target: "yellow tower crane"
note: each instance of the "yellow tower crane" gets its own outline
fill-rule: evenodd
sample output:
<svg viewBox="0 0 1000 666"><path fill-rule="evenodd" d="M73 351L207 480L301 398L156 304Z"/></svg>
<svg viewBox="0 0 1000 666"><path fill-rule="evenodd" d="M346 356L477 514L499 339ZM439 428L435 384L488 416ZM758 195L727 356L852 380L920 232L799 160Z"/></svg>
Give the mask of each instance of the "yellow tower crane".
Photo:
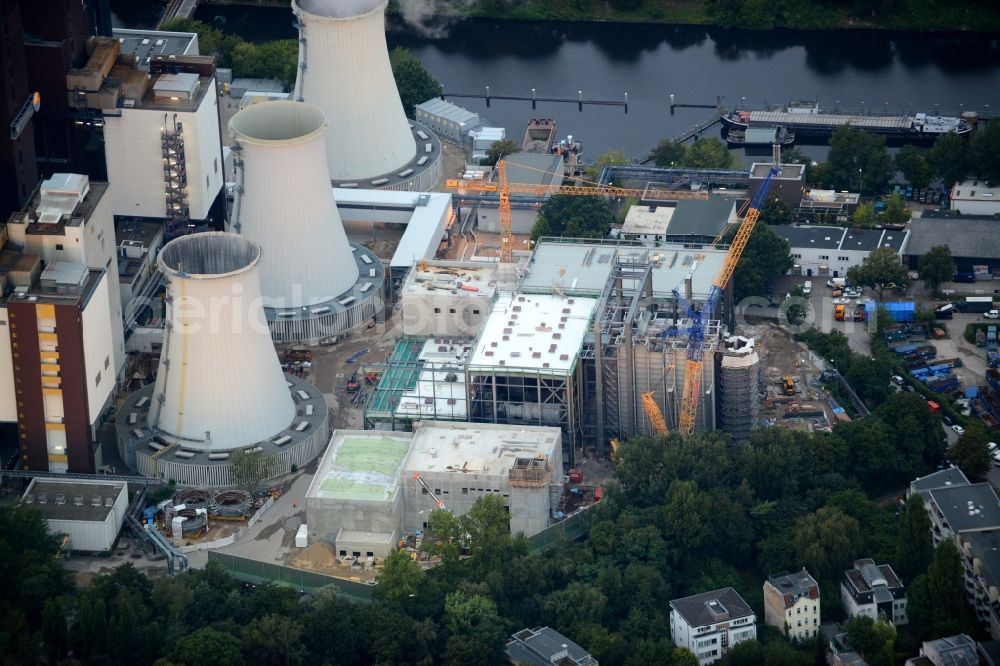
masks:
<svg viewBox="0 0 1000 666"><path fill-rule="evenodd" d="M649 391L641 395L644 410L653 427L654 433L658 436L666 435L669 431L664 417L660 409L655 400L653 391Z"/></svg>

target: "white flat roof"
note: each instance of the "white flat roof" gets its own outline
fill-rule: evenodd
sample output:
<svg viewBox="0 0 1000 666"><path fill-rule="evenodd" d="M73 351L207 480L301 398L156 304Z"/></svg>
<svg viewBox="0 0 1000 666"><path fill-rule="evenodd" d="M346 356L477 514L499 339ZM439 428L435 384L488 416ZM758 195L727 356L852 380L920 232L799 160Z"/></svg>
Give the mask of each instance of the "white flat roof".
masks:
<svg viewBox="0 0 1000 666"><path fill-rule="evenodd" d="M622 234L665 235L671 219L676 209L673 207L657 206L631 205L622 226Z"/></svg>
<svg viewBox="0 0 1000 666"><path fill-rule="evenodd" d="M503 425L423 421L414 424L414 432L410 452L404 467L409 472L426 472L506 476L517 458L534 458L540 455L552 458L560 445L560 429L551 427L529 426L507 426Z"/></svg>
<svg viewBox="0 0 1000 666"><path fill-rule="evenodd" d="M399 417L411 419L415 417L453 419L465 419L468 412L465 388L466 382L466 374L463 369L470 352L471 342L462 342L428 339L424 344L418 356L425 364L418 377L416 387L403 391L395 412ZM448 381L448 374L455 374L454 381Z"/></svg>
<svg viewBox="0 0 1000 666"><path fill-rule="evenodd" d="M379 431L338 430L332 434L330 442L318 466L307 493L307 497L351 501L387 501L392 499L399 485L399 471L408 451L411 437L410 433L398 433Z"/></svg>
<svg viewBox="0 0 1000 666"><path fill-rule="evenodd" d="M484 322L469 362L470 367L502 367L506 369L524 369L567 375L575 366L584 338L589 330L597 302L594 298L566 297L550 294L503 294L496 301L490 314Z"/></svg>
<svg viewBox="0 0 1000 666"><path fill-rule="evenodd" d="M684 279L689 274L693 276L692 292L695 301L705 301L713 282L723 266L728 251L711 246L695 249L687 248L681 244L665 244L652 250L634 245L586 242L565 242L543 239L537 245L530 259L522 286L524 291L551 292L554 287L569 295L599 296L605 287L616 257L654 261L653 278L653 292L656 299L672 299L672 288L683 286Z"/></svg>
<svg viewBox="0 0 1000 666"><path fill-rule="evenodd" d="M391 268L409 268L416 261L426 258L433 258L440 243L443 239L451 208L451 193L427 193L384 190L371 190L347 188L333 188L334 196L338 206L352 207L351 213L341 210L341 218L350 220L359 219L360 213L353 209L367 208L362 219L370 219L374 216L375 221L380 221L379 211L392 211L398 215L402 212L408 215L405 231L390 262Z"/></svg>
<svg viewBox="0 0 1000 666"><path fill-rule="evenodd" d="M409 273L401 290L401 295L434 293L439 294L447 294L454 298L470 297L474 296L479 297L491 298L496 291L497 283L497 268L496 263L439 261L432 261L423 266L418 265L416 269Z"/></svg>

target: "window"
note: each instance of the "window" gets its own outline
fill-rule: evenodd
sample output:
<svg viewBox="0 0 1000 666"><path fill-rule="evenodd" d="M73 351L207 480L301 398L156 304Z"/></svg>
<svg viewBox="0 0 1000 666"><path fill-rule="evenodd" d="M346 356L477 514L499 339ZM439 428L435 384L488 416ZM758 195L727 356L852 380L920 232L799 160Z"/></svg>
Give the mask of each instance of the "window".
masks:
<svg viewBox="0 0 1000 666"><path fill-rule="evenodd" d="M358 558L360 557L360 551L353 551L352 554L353 557Z"/></svg>
<svg viewBox="0 0 1000 666"><path fill-rule="evenodd" d="M434 313L436 314L440 314L441 310L439 307L435 307L434 309Z"/></svg>
<svg viewBox="0 0 1000 666"><path fill-rule="evenodd" d="M347 553L347 551L345 550L341 550L340 549L339 554L342 557L346 557Z"/></svg>
<svg viewBox="0 0 1000 666"><path fill-rule="evenodd" d="M57 251L63 251L64 249L64 248L63 244L56 244L55 247Z"/></svg>
<svg viewBox="0 0 1000 666"><path fill-rule="evenodd" d="M454 314L456 313L456 309L454 308L449 308L449 312L450 314Z"/></svg>
<svg viewBox="0 0 1000 666"><path fill-rule="evenodd" d="M478 309L473 309L473 313L474 315L478 315L480 314L480 310Z"/></svg>
<svg viewBox="0 0 1000 666"><path fill-rule="evenodd" d="M95 386L100 384L101 378L101 372L98 372L95 378Z"/></svg>
<svg viewBox="0 0 1000 666"><path fill-rule="evenodd" d="M820 255L819 259L820 258L822 260L828 260L830 256L826 255Z"/></svg>
<svg viewBox="0 0 1000 666"><path fill-rule="evenodd" d="M214 167L214 172L217 173L218 173L218 159L216 158L215 157L213 161Z"/></svg>
<svg viewBox="0 0 1000 666"><path fill-rule="evenodd" d="M371 551L366 551L366 557L374 557L374 553Z"/></svg>
<svg viewBox="0 0 1000 666"><path fill-rule="evenodd" d="M206 189L210 188L209 187L209 177L210 176L206 175Z"/></svg>
<svg viewBox="0 0 1000 666"><path fill-rule="evenodd" d="M461 491L463 495L467 495L469 490L468 488L462 488Z"/></svg>
<svg viewBox="0 0 1000 666"><path fill-rule="evenodd" d="M109 367L110 363L110 356L107 356L105 360L104 365L105 369L107 369Z"/></svg>

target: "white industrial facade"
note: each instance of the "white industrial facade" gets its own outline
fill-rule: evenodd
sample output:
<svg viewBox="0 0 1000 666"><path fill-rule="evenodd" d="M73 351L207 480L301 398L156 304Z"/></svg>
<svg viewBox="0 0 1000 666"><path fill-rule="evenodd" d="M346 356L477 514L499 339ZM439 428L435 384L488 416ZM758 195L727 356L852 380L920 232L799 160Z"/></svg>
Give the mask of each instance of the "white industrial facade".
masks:
<svg viewBox="0 0 1000 666"><path fill-rule="evenodd" d="M172 99L160 96L128 103L104 117L104 130L108 177L112 184L112 211L114 215L163 218L167 216L161 134L164 128L171 129L179 123L182 127L185 157L187 198L190 219L204 220L220 192L224 182L218 107L218 93L214 77L200 77L196 95L191 99Z"/></svg>
<svg viewBox="0 0 1000 666"><path fill-rule="evenodd" d="M867 230L809 225L798 226L786 225L776 225L771 228L789 243L794 264L790 274L797 275L825 277L845 277L850 267L861 265L873 249L888 247L899 253L909 234L909 230L895 230L881 229Z"/></svg>
<svg viewBox="0 0 1000 666"><path fill-rule="evenodd" d="M475 337L491 309L497 286L497 270L495 264L443 261L428 262L418 262L416 268L410 272L400 290L400 323L404 336L418 336Z"/></svg>
<svg viewBox="0 0 1000 666"><path fill-rule="evenodd" d="M323 110L331 124L327 137L327 153L331 176L336 181L366 180L398 171L406 166L417 154L417 145L403 109L391 69L384 27L385 0L357 0L346 3L335 0L296 0L291 4L299 29L299 63L295 99L315 104Z"/></svg>
<svg viewBox="0 0 1000 666"><path fill-rule="evenodd" d="M68 550L97 553L110 551L124 522L128 501L127 487L126 483L82 480L60 480L36 478L31 481L21 500L30 507L39 511L45 519L50 532L57 535L63 534L69 537Z"/></svg>
<svg viewBox="0 0 1000 666"><path fill-rule="evenodd" d="M157 262L168 284L167 334L163 346L151 412L152 424L168 438L196 451L226 451L258 442L279 432L291 422L295 409L270 338L262 310L258 270L262 249L256 244L233 234L209 233L181 237L165 245Z"/></svg>
<svg viewBox="0 0 1000 666"><path fill-rule="evenodd" d="M228 124L238 152L237 193L230 221L230 229L261 245L264 251L260 264L261 290L266 308L290 308L312 307L339 297L354 285L360 274L334 201L327 162L325 137L329 130L323 113L318 107L300 102L273 101L250 106L235 115Z"/></svg>
<svg viewBox="0 0 1000 666"><path fill-rule="evenodd" d="M984 181L963 181L955 183L952 188L950 196L950 210L965 215L995 215L1000 214L1000 187L991 187Z"/></svg>

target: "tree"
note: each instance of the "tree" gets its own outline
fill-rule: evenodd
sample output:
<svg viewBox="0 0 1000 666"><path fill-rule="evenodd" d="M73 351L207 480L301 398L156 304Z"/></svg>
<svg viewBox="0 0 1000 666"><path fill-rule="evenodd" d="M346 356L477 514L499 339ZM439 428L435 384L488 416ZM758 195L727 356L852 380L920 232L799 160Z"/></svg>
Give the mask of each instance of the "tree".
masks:
<svg viewBox="0 0 1000 666"><path fill-rule="evenodd" d="M445 663L457 666L470 663L491 664L504 664L504 643L505 633L502 619L499 615L495 603L490 599L479 594L468 595L460 591L449 593L445 599L445 614L448 637L445 650Z"/></svg>
<svg viewBox="0 0 1000 666"><path fill-rule="evenodd" d="M198 630L180 639L175 645L171 657L172 661L187 666L243 666L244 662L240 640L231 634L207 627Z"/></svg>
<svg viewBox="0 0 1000 666"><path fill-rule="evenodd" d="M906 581L911 581L926 571L932 559L934 550L931 535L931 523L922 497L914 492L908 499L903 507L899 520L899 526L896 539L895 556L893 560L894 570Z"/></svg>
<svg viewBox="0 0 1000 666"><path fill-rule="evenodd" d="M896 226L909 224L911 217L911 213L902 197L898 194L891 194L886 201L886 206L881 215L881 220L883 224Z"/></svg>
<svg viewBox="0 0 1000 666"><path fill-rule="evenodd" d="M985 179L990 187L996 186L1000 181L1000 124L994 123L992 127L989 123L985 128L974 133L969 146L972 162L975 166L974 170L980 178Z"/></svg>
<svg viewBox="0 0 1000 666"><path fill-rule="evenodd" d="M951 279L954 275L956 267L948 245L936 245L918 259L918 268L919 276L929 290L937 291L941 284Z"/></svg>
<svg viewBox="0 0 1000 666"><path fill-rule="evenodd" d="M896 629L891 623L881 618L877 620L867 616L857 616L850 619L847 623L847 635L850 645L863 655L866 661L873 666L893 666L895 659L894 647L896 635Z"/></svg>
<svg viewBox="0 0 1000 666"><path fill-rule="evenodd" d="M623 149L611 149L603 153L597 157L594 164L586 168L588 178L592 181L597 181L600 177L603 170L606 166L615 166L628 165L630 161Z"/></svg>
<svg viewBox="0 0 1000 666"><path fill-rule="evenodd" d="M893 176L892 160L887 151L884 137L874 135L845 125L835 130L829 141L830 149L826 165L827 177L834 189L842 189L859 190L862 194L873 195L884 192Z"/></svg>
<svg viewBox="0 0 1000 666"><path fill-rule="evenodd" d="M390 61L395 81L405 113L410 118L415 117L415 106L432 98L439 97L443 94L443 89L440 83L431 75L420 61L407 49L397 46L390 54Z"/></svg>
<svg viewBox="0 0 1000 666"><path fill-rule="evenodd" d="M758 221L751 235L738 264L733 277L735 298L737 302L750 296L764 296L768 281L785 273L793 266L794 262L792 258L788 241L779 236L764 223ZM735 229L728 233L730 240L735 233Z"/></svg>
<svg viewBox="0 0 1000 666"><path fill-rule="evenodd" d="M423 577L423 570L404 550L394 550L385 558L381 571L378 576L378 584L375 589L375 593L379 597L397 605L402 604L415 595Z"/></svg>
<svg viewBox="0 0 1000 666"><path fill-rule="evenodd" d="M577 238L598 238L606 236L610 230L614 217L607 203L603 198L595 196L556 195L549 198L539 211L538 220L532 232L532 239L536 240L543 235L559 236Z"/></svg>
<svg viewBox="0 0 1000 666"><path fill-rule="evenodd" d="M810 307L802 286L798 284L792 288L791 293L792 299L785 309L785 316L789 324L793 326L797 326L805 320L809 313Z"/></svg>
<svg viewBox="0 0 1000 666"><path fill-rule="evenodd" d="M290 666L303 663L306 655L302 642L303 626L293 618L271 613L252 620L242 631L246 661L257 664L266 664L278 666Z"/></svg>
<svg viewBox="0 0 1000 666"><path fill-rule="evenodd" d="M861 543L860 527L857 520L843 513L839 508L823 507L804 517L796 525L793 539L797 560L805 564L810 571L821 577L834 577L846 567L857 556Z"/></svg>
<svg viewBox="0 0 1000 666"><path fill-rule="evenodd" d="M965 598L964 579L964 571L961 556L953 541L949 539L943 539L935 549L933 558L927 572L927 585L928 597L933 613L935 631L955 633L961 629L961 619L968 611Z"/></svg>
<svg viewBox="0 0 1000 666"><path fill-rule="evenodd" d="M849 283L868 287L876 290L879 300L882 300L884 288L887 284L902 284L907 277L908 272L896 251L889 247L880 247L871 251L860 266L853 266L849 268L847 278Z"/></svg>
<svg viewBox="0 0 1000 666"><path fill-rule="evenodd" d="M493 166L497 164L499 160L511 154L520 152L521 148L513 141L508 139L504 139L493 142L490 147L485 158L481 162L482 165Z"/></svg>
<svg viewBox="0 0 1000 666"><path fill-rule="evenodd" d="M208 24L204 22L193 19L181 17L175 17L163 23L160 29L165 31L188 32L195 32L198 36L198 48L200 53L204 55L217 54L224 39L222 32Z"/></svg>
<svg viewBox="0 0 1000 666"><path fill-rule="evenodd" d="M941 179L946 187L950 187L954 183L965 178L970 171L971 159L968 142L964 137L954 133L945 133L938 137L927 155L927 160L934 174Z"/></svg>
<svg viewBox="0 0 1000 666"><path fill-rule="evenodd" d="M248 493L254 494L262 481L274 475L278 467L278 460L275 455L267 456L260 450L251 450L237 449L230 454L231 473L234 484L245 487Z"/></svg>
<svg viewBox="0 0 1000 666"><path fill-rule="evenodd" d="M948 457L971 481L983 481L992 467L992 459L987 446L988 436L985 430L979 427L970 426L948 450Z"/></svg>
<svg viewBox="0 0 1000 666"><path fill-rule="evenodd" d="M792 223L792 217L791 210L779 197L775 196L767 199L763 205L760 212L760 221L770 225L785 225Z"/></svg>
<svg viewBox="0 0 1000 666"><path fill-rule="evenodd" d="M683 144L675 142L669 139L664 139L658 143L651 152L650 156L658 167L671 167L683 164L685 159L687 149Z"/></svg>
<svg viewBox="0 0 1000 666"><path fill-rule="evenodd" d="M852 215L851 221L854 228L865 229L873 229L876 225L876 215L873 203L867 202L861 204L857 207Z"/></svg>
<svg viewBox="0 0 1000 666"><path fill-rule="evenodd" d="M727 169L733 166L733 157L725 143L714 137L697 141L687 149L683 161L684 166L695 168L720 169Z"/></svg>
<svg viewBox="0 0 1000 666"><path fill-rule="evenodd" d="M925 151L911 144L906 144L900 148L895 157L895 168L901 172L908 183L915 188L927 187L930 183L932 171L925 155Z"/></svg>
<svg viewBox="0 0 1000 666"><path fill-rule="evenodd" d="M467 536L469 550L475 562L488 564L504 557L512 545L512 537L510 533L510 516L501 496L493 494L478 497L472 507L459 519L463 532Z"/></svg>

